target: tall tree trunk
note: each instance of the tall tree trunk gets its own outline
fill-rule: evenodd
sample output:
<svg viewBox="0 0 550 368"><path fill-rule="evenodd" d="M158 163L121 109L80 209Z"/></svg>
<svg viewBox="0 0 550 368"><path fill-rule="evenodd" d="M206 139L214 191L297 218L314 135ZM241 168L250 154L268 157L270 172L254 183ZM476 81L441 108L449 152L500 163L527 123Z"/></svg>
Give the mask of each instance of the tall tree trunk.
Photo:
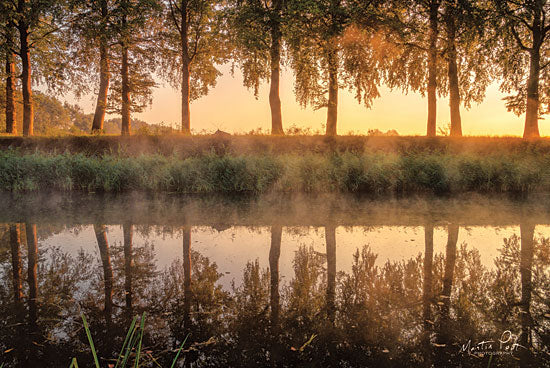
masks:
<svg viewBox="0 0 550 368"><path fill-rule="evenodd" d="M37 291L38 287L37 276L38 249L37 238L36 225L27 223L25 225L27 242L28 272L28 278L29 294L28 298L29 308L29 324L33 330L37 327L38 310L37 303Z"/></svg>
<svg viewBox="0 0 550 368"><path fill-rule="evenodd" d="M110 64L106 41L102 40L100 47L100 80L99 89L93 121L92 128L92 132L102 132L104 128L104 121L106 110L108 92L110 80Z"/></svg>
<svg viewBox="0 0 550 368"><path fill-rule="evenodd" d="M184 58L182 65L182 84L181 88L182 98L182 133L186 135L191 135L190 124L190 64L188 58Z"/></svg>
<svg viewBox="0 0 550 368"><path fill-rule="evenodd" d="M270 300L271 322L271 328L274 335L278 328L280 304L279 281L279 263L282 232L282 226L271 226L271 243L269 255L270 279Z"/></svg>
<svg viewBox="0 0 550 368"><path fill-rule="evenodd" d="M325 227L326 250L327 260L327 316L330 322L334 323L336 307L335 305L336 289L336 244L335 227L331 225Z"/></svg>
<svg viewBox="0 0 550 368"><path fill-rule="evenodd" d="M338 57L337 52L332 46L328 53L327 57L328 67L329 84L328 89L328 108L327 113L326 136L337 136L337 118L338 96Z"/></svg>
<svg viewBox="0 0 550 368"><path fill-rule="evenodd" d="M458 137L462 136L462 131L460 109L460 97L458 73L457 61L456 38L456 32L455 15L451 8L453 5L448 4L446 11L446 20L447 42L448 64L449 95L450 115L451 125L450 136Z"/></svg>
<svg viewBox="0 0 550 368"><path fill-rule="evenodd" d="M539 92L540 66L540 48L542 41L540 14L540 8L535 11L533 26L533 46L530 50L530 67L529 76L527 84L527 93L526 112L523 138L535 138L540 137L538 124L539 116Z"/></svg>
<svg viewBox="0 0 550 368"><path fill-rule="evenodd" d="M521 239L520 262L521 292L521 299L519 304L520 312L521 329L520 340L519 344L527 348L528 348L531 342L530 337L532 325L532 319L530 311L532 288L532 266L534 254L534 225L521 223L520 226Z"/></svg>
<svg viewBox="0 0 550 368"><path fill-rule="evenodd" d="M282 123L281 101L279 96L280 68L281 37L280 22L280 16L282 8L282 0L273 0L273 7L277 15L277 19L273 20L271 28L270 66L271 70L269 98L272 122L272 126L271 135L283 135L284 133Z"/></svg>
<svg viewBox="0 0 550 368"><path fill-rule="evenodd" d="M429 19L429 38L428 61L428 84L427 88L428 106L427 136L432 137L436 136L436 124L437 102L436 89L437 91L437 50L438 28L438 11L440 3L439 0L430 0Z"/></svg>
<svg viewBox="0 0 550 368"><path fill-rule="evenodd" d="M121 78L122 80L122 112L121 116L122 120L121 133L123 135L130 135L131 131L130 108L131 104L130 95L129 72L128 51L128 47L126 41L125 41L122 46Z"/></svg>
<svg viewBox="0 0 550 368"><path fill-rule="evenodd" d="M107 328L109 330L112 323L113 292L113 272L110 255L109 246L107 238L105 225L98 225L94 224L94 229L97 241L101 259L104 277L104 292L105 306L104 311Z"/></svg>
<svg viewBox="0 0 550 368"><path fill-rule="evenodd" d="M191 326L191 318L190 314L192 293L191 286L191 230L189 226L185 226L183 230L183 258L184 280L184 304L183 308L184 318L184 328L187 332Z"/></svg>
<svg viewBox="0 0 550 368"><path fill-rule="evenodd" d="M92 132L102 132L104 127L104 119L106 111L108 91L110 80L110 64L108 43L106 37L106 35L102 34L99 41L100 65L100 82L96 105L92 126ZM102 27L104 32L107 32L106 25L108 14L107 0L102 0L100 5L101 7Z"/></svg>
<svg viewBox="0 0 550 368"><path fill-rule="evenodd" d="M13 290L14 302L18 313L21 309L21 302L23 298L22 285L22 273L21 256L20 229L20 224L11 224L10 227L10 246L11 250L12 272Z"/></svg>
<svg viewBox="0 0 550 368"><path fill-rule="evenodd" d="M11 48L13 48L13 40L11 28L8 28L6 33L8 38L7 42L6 59L5 71L6 73L6 101L5 111L6 133L13 134L17 134L16 121L15 98L15 67L14 54Z"/></svg>
<svg viewBox="0 0 550 368"><path fill-rule="evenodd" d="M190 124L190 65L188 33L187 10L187 1L183 1L180 5L181 26L180 30L181 46L182 72L181 90L182 106L182 133L186 135L191 135Z"/></svg>
<svg viewBox="0 0 550 368"><path fill-rule="evenodd" d="M32 136L34 128L33 102L32 91L31 68L30 51L28 41L28 29L26 24L23 22L18 25L20 40L20 54L22 65L22 72L21 76L22 84L23 106L23 136Z"/></svg>
<svg viewBox="0 0 550 368"><path fill-rule="evenodd" d="M133 230L131 224L125 223L123 226L124 250L124 258L125 280L125 294L126 312L128 317L131 317L133 310L133 294L132 290L133 272Z"/></svg>

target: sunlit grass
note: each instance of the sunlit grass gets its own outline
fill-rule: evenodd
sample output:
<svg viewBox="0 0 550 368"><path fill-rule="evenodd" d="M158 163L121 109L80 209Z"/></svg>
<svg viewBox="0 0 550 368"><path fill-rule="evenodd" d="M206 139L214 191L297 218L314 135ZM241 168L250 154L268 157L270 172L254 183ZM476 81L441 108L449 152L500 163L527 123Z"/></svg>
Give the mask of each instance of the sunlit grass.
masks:
<svg viewBox="0 0 550 368"><path fill-rule="evenodd" d="M534 191L550 191L550 154L526 152L514 152L495 154L458 154L433 152L399 153L363 153L347 152L288 154L260 154L238 155L212 153L185 158L161 155L143 155L135 157L124 157L119 155L89 156L81 154L20 154L14 151L1 151L0 156L0 188L5 191L19 192L41 190L104 192L118 193L133 190L155 192L198 193L263 193L271 191L288 192L343 192L377 194L433 193L438 194L468 192L491 192L528 193Z"/></svg>

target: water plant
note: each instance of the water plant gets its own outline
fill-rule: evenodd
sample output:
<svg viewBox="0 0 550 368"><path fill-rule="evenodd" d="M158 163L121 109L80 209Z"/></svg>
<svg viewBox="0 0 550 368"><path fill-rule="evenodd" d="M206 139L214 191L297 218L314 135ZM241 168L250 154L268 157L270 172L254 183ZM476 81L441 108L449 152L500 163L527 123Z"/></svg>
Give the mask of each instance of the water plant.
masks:
<svg viewBox="0 0 550 368"><path fill-rule="evenodd" d="M131 366L131 359L132 353L135 353L133 367L135 368L139 368L142 347L143 337L145 329L145 321L146 313L144 312L141 317L139 325L137 324L138 316L134 317L128 330L119 354L118 355L114 368L125 368ZM83 313L81 315L83 325L87 338L88 342L93 358L95 368L101 368L97 353L87 321ZM171 364L170 368L174 368L178 359L187 340L188 334L181 344ZM78 368L77 358L73 358L69 367L70 368ZM3 364L0 367L2 368Z"/></svg>

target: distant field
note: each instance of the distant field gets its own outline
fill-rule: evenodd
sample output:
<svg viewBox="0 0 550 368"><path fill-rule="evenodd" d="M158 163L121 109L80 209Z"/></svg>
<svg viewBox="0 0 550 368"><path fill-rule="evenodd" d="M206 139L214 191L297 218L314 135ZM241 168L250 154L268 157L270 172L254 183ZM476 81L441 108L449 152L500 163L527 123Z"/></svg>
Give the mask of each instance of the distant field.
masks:
<svg viewBox="0 0 550 368"><path fill-rule="evenodd" d="M293 154L339 152L370 153L384 152L389 153L412 153L433 152L454 154L459 153L488 154L517 153L550 154L550 137L529 141L513 137L467 137L459 138L441 137L431 138L419 136L401 136L395 137L373 136L340 136L336 137L316 136L288 136L236 135L218 136L214 135L186 136L173 134L169 135L137 135L126 137L112 135L96 136L28 137L0 136L0 150L16 149L20 154L39 151L46 153L81 153L85 155L110 155L137 156L143 154L157 154L182 157L188 157L208 153L237 155L248 154Z"/></svg>

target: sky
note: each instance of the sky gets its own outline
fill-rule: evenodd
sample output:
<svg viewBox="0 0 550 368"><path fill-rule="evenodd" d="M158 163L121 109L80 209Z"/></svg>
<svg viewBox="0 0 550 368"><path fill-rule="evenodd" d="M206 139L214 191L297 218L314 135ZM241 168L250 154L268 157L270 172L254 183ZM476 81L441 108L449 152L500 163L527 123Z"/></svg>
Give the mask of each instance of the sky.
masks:
<svg viewBox="0 0 550 368"><path fill-rule="evenodd" d="M268 85L263 83L257 100L252 91L242 86L242 75L237 71L231 76L229 64L221 67L222 75L217 82L217 86L206 96L191 103L191 127L197 132L204 130L212 132L218 129L232 133L242 133L261 127L266 133L270 131L271 120L268 99ZM370 128L384 131L394 129L401 135L426 135L427 99L416 93L405 94L399 90L390 90L381 86L381 97L375 100L371 109L367 109L355 100L354 93L340 88L338 112L338 134L347 134L352 131L357 134L366 134ZM502 98L506 95L499 91L498 84L494 83L488 89L483 103L479 105L474 104L470 110L461 109L462 117L463 135L484 135L519 136L523 134L524 115L519 117L507 111ZM314 130L321 129L326 120L326 108L315 111L310 107L303 108L295 101L293 90L293 76L291 71L284 70L281 76L280 96L282 104L283 124L285 129L293 125ZM160 82L160 86L154 92L152 105L145 111L133 116L150 123L162 123L179 128L181 112L181 99L179 91L172 88L166 83ZM450 123L448 98L438 98L437 126L444 128ZM76 100L70 96L66 100L79 103L87 113L94 111L95 96L88 95ZM550 135L550 126L544 119L539 122L541 135L545 136Z"/></svg>

